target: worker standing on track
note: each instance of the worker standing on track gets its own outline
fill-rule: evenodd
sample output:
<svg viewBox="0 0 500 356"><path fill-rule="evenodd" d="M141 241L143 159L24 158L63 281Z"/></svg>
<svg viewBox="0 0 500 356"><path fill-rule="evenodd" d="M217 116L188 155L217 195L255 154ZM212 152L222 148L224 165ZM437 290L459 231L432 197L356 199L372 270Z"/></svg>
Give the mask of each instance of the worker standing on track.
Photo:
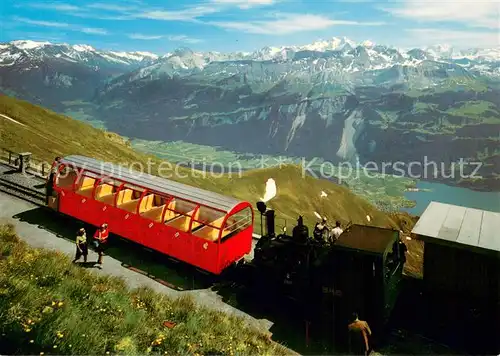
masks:
<svg viewBox="0 0 500 356"><path fill-rule="evenodd" d="M84 228L82 228L78 231L76 239L76 253L75 258L72 263L76 263L83 255L84 259L84 263L86 263L87 262L88 250L86 233Z"/></svg>
<svg viewBox="0 0 500 356"><path fill-rule="evenodd" d="M109 234L108 225L104 222L99 229L97 229L94 235L94 244L96 248L96 251L99 255L97 263L101 265L102 265L102 261L105 249L107 247L107 243Z"/></svg>
<svg viewBox="0 0 500 356"><path fill-rule="evenodd" d="M334 243L339 237L343 232L343 230L341 227L341 223L338 221L336 221L336 227L332 229L331 234L331 242Z"/></svg>
<svg viewBox="0 0 500 356"><path fill-rule="evenodd" d="M53 185L58 182L54 182L54 178L58 172L59 164L61 157L59 157L59 156L55 158L56 165L55 163L51 169L49 176L46 183L46 203L48 206L49 202L49 198L55 196L56 196L53 186Z"/></svg>
<svg viewBox="0 0 500 356"><path fill-rule="evenodd" d="M327 225L327 219L323 218L321 222L322 223L317 223L313 232L313 233L315 240L323 243L328 241L329 237L330 231Z"/></svg>
<svg viewBox="0 0 500 356"><path fill-rule="evenodd" d="M372 333L370 327L366 321L359 320L357 313L353 313L352 318L352 322L348 325L349 333L349 350L351 354L358 355L368 355L372 352L369 342L369 338Z"/></svg>

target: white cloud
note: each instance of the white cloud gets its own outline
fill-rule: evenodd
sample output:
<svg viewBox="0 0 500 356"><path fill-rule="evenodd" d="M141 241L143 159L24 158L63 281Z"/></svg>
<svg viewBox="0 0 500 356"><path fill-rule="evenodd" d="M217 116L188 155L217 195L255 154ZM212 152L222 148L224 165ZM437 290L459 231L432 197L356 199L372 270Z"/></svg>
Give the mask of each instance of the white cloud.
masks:
<svg viewBox="0 0 500 356"><path fill-rule="evenodd" d="M87 34L103 35L107 35L108 33L106 30L98 28L82 28L81 31Z"/></svg>
<svg viewBox="0 0 500 356"><path fill-rule="evenodd" d="M422 22L451 22L462 23L471 27L500 28L500 2L497 0L471 0L467 1L447 0L407 0L394 7L383 8L382 10L398 17L407 18Z"/></svg>
<svg viewBox="0 0 500 356"><path fill-rule="evenodd" d="M193 20L199 17L210 14L218 12L219 10L213 7L202 6L193 7L181 10L165 11L161 11L157 10L153 11L147 11L139 14L135 16L139 18L144 18L158 20L172 21Z"/></svg>
<svg viewBox="0 0 500 356"><path fill-rule="evenodd" d="M500 33L493 31L488 32L484 31L473 31L447 30L428 28L419 28L417 29L409 29L405 31L410 34L410 38L407 38L406 41L415 47L420 47L439 44L447 44L460 49L467 49L473 47L485 48L492 47L498 47L500 44Z"/></svg>
<svg viewBox="0 0 500 356"><path fill-rule="evenodd" d="M195 38L193 38L183 35L178 35L174 36L170 36L169 35L168 40L173 41L183 42L193 44L199 43L204 41L203 40Z"/></svg>
<svg viewBox="0 0 500 356"><path fill-rule="evenodd" d="M157 40L162 38L165 36L159 35L145 35L137 33L132 33L134 34L129 34L128 37L132 39L143 40Z"/></svg>
<svg viewBox="0 0 500 356"><path fill-rule="evenodd" d="M16 17L15 16L14 20L28 24L33 25L45 27L53 27L62 28L69 27L69 24L60 22L53 22L47 21L31 20L26 18Z"/></svg>
<svg viewBox="0 0 500 356"><path fill-rule="evenodd" d="M216 4L226 5L235 5L242 9L248 9L252 7L266 5L271 5L277 1L275 0L212 0L212 2Z"/></svg>
<svg viewBox="0 0 500 356"><path fill-rule="evenodd" d="M164 35L145 35L137 33L132 33L134 34L129 34L128 37L132 39L145 40L157 40L165 38L169 40L170 41L183 42L193 44L203 42L203 40L195 38L192 38L185 35L172 35L168 36Z"/></svg>
<svg viewBox="0 0 500 356"><path fill-rule="evenodd" d="M66 23L60 22L41 21L18 17L14 17L13 20L31 25L44 27L65 28L68 30L82 32L88 34L101 35L105 35L109 33L105 29L97 28L82 27Z"/></svg>
<svg viewBox="0 0 500 356"><path fill-rule="evenodd" d="M57 11L66 12L77 11L81 10L81 8L77 6L63 3L54 3L44 4L34 3L27 5L30 7L44 9L49 9Z"/></svg>
<svg viewBox="0 0 500 356"><path fill-rule="evenodd" d="M135 6L124 6L116 4L100 3L91 3L93 4L86 5L86 7L94 9L95 9L118 12L124 12L136 10L138 8Z"/></svg>
<svg viewBox="0 0 500 356"><path fill-rule="evenodd" d="M218 26L227 29L238 30L249 33L258 34L281 35L289 34L298 32L319 30L338 25L369 26L376 26L383 25L383 22L364 22L341 20L334 20L321 15L303 14L278 14L275 19L263 21L241 22L211 22L210 24Z"/></svg>

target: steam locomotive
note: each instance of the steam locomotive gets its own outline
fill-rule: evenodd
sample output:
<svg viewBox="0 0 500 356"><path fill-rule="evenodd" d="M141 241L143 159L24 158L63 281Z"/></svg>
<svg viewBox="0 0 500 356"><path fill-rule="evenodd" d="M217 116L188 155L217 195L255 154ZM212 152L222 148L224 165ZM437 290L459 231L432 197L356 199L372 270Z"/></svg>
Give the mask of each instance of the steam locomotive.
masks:
<svg viewBox="0 0 500 356"><path fill-rule="evenodd" d="M307 226L303 225L301 216L290 237L286 232L275 233L275 212L266 208L264 203L259 202L258 209L265 218L265 233L255 246L253 260L245 265L245 283L255 299L265 297L268 304L272 299L275 304L282 304L287 300L297 318L301 318L309 324L313 330L319 330L321 337L332 338L336 345L346 346L348 323L353 312L357 312L371 326L374 339L383 342L385 329L399 293L405 259L401 255L399 231L395 230L354 224L348 227L333 244L327 244L310 237Z"/></svg>

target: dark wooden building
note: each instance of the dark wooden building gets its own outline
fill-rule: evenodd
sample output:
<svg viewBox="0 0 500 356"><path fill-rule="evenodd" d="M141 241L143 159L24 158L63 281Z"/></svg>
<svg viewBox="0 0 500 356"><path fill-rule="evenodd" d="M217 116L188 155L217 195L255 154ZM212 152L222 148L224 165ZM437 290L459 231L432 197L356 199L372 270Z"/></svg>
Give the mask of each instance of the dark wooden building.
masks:
<svg viewBox="0 0 500 356"><path fill-rule="evenodd" d="M447 319L453 325L470 330L469 337L474 342L485 347L481 352L500 352L500 281L500 213L435 202L431 202L411 232L424 242L424 270L423 275L424 291L434 301L435 311L439 314L441 319Z"/></svg>
<svg viewBox="0 0 500 356"><path fill-rule="evenodd" d="M381 341L388 321L400 291L403 267L403 263L399 256L398 244L400 231L389 229L360 225L352 225L343 233L331 248L331 254L321 273L323 280L323 317L335 319L337 340L347 339L347 327L352 313L357 312L360 318L367 321L372 329L373 336ZM335 303L330 302L334 294ZM329 314L335 313L334 318Z"/></svg>

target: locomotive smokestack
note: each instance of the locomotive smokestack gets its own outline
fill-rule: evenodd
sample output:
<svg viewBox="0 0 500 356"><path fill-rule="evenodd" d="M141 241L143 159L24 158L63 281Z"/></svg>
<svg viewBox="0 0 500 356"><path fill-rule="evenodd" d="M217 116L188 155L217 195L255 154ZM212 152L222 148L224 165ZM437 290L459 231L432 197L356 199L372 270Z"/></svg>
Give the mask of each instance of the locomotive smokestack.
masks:
<svg viewBox="0 0 500 356"><path fill-rule="evenodd" d="M266 220L266 227L267 231L266 232L267 236L272 238L273 237L275 236L275 217L274 210L269 210L265 212Z"/></svg>

